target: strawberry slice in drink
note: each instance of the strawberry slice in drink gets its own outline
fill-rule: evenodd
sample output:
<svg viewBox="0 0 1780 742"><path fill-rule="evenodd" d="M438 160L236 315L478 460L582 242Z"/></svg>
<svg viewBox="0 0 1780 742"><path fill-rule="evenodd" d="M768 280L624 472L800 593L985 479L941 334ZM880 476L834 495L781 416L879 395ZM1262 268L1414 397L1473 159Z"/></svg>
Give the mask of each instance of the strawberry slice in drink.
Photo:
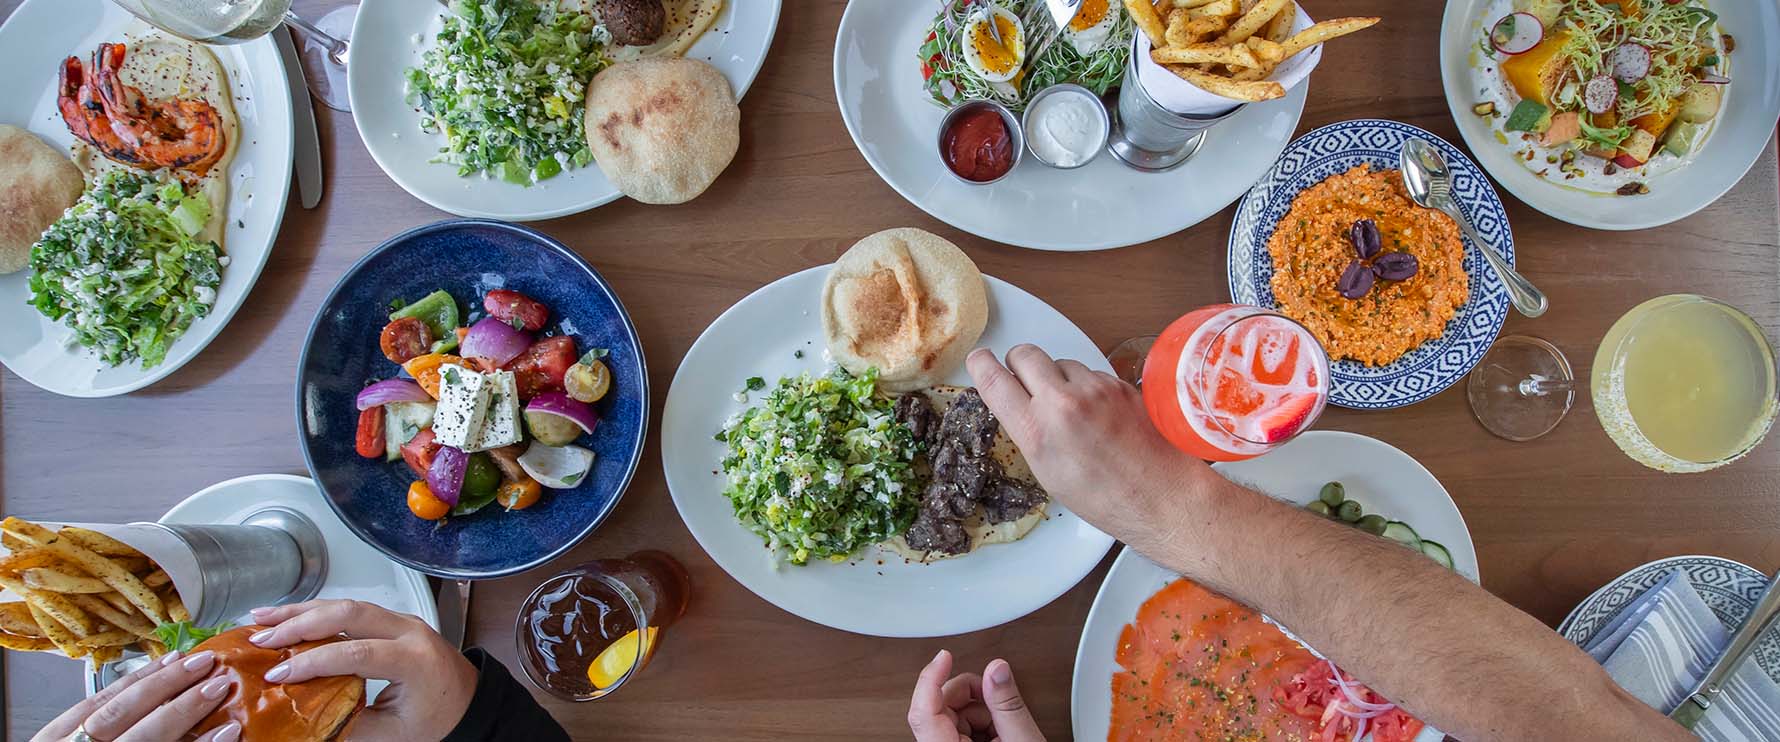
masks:
<svg viewBox="0 0 1780 742"><path fill-rule="evenodd" d="M1315 394L1297 394L1282 397L1277 404L1261 414L1258 421L1262 442L1270 444L1282 442L1290 438L1298 432L1315 409L1318 400Z"/></svg>

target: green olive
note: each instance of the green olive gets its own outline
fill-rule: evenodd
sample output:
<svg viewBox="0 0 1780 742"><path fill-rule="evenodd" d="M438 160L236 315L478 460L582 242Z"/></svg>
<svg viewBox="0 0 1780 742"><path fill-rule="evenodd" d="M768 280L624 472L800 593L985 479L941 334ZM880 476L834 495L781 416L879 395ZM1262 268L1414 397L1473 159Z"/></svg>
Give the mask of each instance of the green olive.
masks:
<svg viewBox="0 0 1780 742"><path fill-rule="evenodd" d="M1351 500L1345 500L1336 510L1338 517L1342 520L1348 523L1357 523L1363 517L1363 508L1357 501Z"/></svg>
<svg viewBox="0 0 1780 742"><path fill-rule="evenodd" d="M1328 504L1320 500L1316 500L1309 503L1306 507L1312 512L1325 517L1331 516L1332 510Z"/></svg>
<svg viewBox="0 0 1780 742"><path fill-rule="evenodd" d="M1345 499L1345 495L1344 486L1339 482L1329 482L1322 487L1319 494L1319 500L1327 505L1332 509L1340 506Z"/></svg>

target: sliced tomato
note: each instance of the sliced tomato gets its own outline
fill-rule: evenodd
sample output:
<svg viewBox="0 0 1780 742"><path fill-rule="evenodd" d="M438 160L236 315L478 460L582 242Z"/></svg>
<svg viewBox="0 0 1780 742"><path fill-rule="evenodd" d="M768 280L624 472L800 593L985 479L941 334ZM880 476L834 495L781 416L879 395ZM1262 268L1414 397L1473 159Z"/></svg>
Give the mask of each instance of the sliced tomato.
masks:
<svg viewBox="0 0 1780 742"><path fill-rule="evenodd" d="M1645 163L1628 154L1622 153L1613 158L1612 162L1621 168L1626 169L1634 169L1643 166Z"/></svg>
<svg viewBox="0 0 1780 742"><path fill-rule="evenodd" d="M577 362L576 348L573 338L566 336L554 336L537 341L519 356L502 367L514 373L518 393L522 399L529 399L541 393L552 391L563 391L566 371Z"/></svg>
<svg viewBox="0 0 1780 742"><path fill-rule="evenodd" d="M489 292L484 298L483 307L490 316L507 323L516 325L528 332L536 332L542 330L548 320L549 312L545 305L518 292L504 289L496 289Z"/></svg>
<svg viewBox="0 0 1780 742"><path fill-rule="evenodd" d="M1372 732L1371 739L1375 742L1412 742L1420 733L1425 724L1399 709L1395 709L1374 719L1372 723Z"/></svg>
<svg viewBox="0 0 1780 742"><path fill-rule="evenodd" d="M377 458L385 454L384 428L384 413L382 408L379 406L360 411L355 434L355 450L362 458Z"/></svg>
<svg viewBox="0 0 1780 742"><path fill-rule="evenodd" d="M429 428L421 431L400 449L403 460L416 476L424 479L441 445L436 442L433 430Z"/></svg>
<svg viewBox="0 0 1780 742"><path fill-rule="evenodd" d="M424 322L416 317L403 317L391 321L382 330L379 342L382 353L392 362L402 364L413 358L427 354L433 341L430 330Z"/></svg>

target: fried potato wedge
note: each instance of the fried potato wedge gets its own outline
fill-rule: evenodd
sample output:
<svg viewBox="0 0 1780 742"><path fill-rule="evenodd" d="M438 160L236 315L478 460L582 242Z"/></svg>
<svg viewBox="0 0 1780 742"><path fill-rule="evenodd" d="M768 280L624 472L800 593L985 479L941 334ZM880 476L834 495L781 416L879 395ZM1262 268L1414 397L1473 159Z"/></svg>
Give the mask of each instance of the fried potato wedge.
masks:
<svg viewBox="0 0 1780 742"><path fill-rule="evenodd" d="M1257 102L1285 97L1284 86L1272 81L1241 81L1205 72L1183 65L1169 64L1164 67L1191 84L1208 92L1228 98L1250 102Z"/></svg>

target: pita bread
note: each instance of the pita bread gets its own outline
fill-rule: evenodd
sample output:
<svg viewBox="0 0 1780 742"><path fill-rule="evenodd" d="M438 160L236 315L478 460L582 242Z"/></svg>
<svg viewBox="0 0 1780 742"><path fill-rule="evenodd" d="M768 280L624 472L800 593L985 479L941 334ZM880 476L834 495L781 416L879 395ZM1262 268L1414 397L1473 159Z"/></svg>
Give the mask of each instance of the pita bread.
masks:
<svg viewBox="0 0 1780 742"><path fill-rule="evenodd" d="M645 204L675 204L689 201L704 192L732 160L739 147L740 112L727 79L716 68L704 62L675 57L656 57L615 64L596 75L587 90L585 124L587 141L601 170L623 193Z"/></svg>
<svg viewBox="0 0 1780 742"><path fill-rule="evenodd" d="M980 270L960 248L943 238L920 229L904 228L883 231L863 238L837 260L823 290L822 319L827 346L835 361L855 375L877 367L880 387L891 392L907 392L932 386L943 380L975 346L986 325L988 310L986 287Z"/></svg>
<svg viewBox="0 0 1780 742"><path fill-rule="evenodd" d="M79 170L64 154L26 130L11 125L0 125L0 273L14 273L28 266L32 247L46 229L77 201L84 188L84 180Z"/></svg>

